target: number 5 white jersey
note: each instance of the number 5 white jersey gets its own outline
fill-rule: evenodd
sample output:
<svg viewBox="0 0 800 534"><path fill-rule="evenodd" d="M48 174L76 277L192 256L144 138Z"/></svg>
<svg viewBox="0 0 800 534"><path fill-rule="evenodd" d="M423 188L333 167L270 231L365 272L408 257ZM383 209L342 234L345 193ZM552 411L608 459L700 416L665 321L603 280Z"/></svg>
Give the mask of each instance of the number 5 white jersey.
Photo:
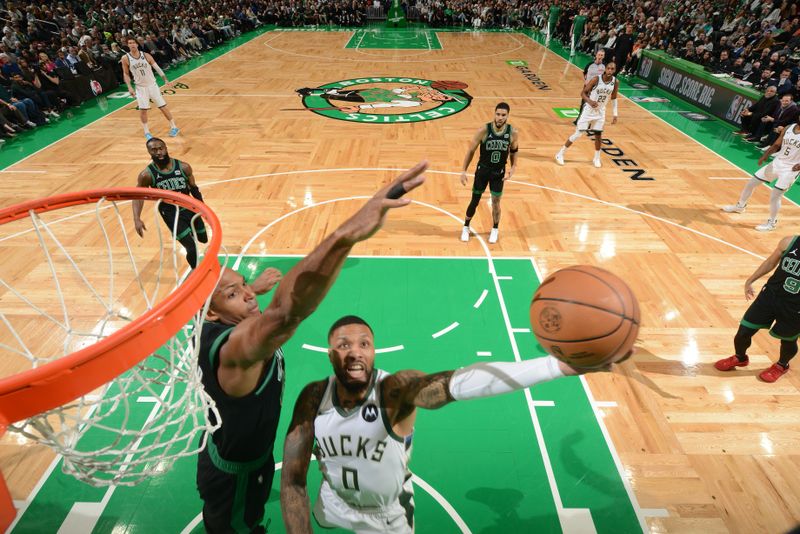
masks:
<svg viewBox="0 0 800 534"><path fill-rule="evenodd" d="M337 396L334 377L330 377L314 422L316 444L314 450L324 477L323 486L327 484L343 501L357 508L387 508L396 504L404 490L404 484L409 476L408 465L411 449L411 436L404 438L395 435L386 416L380 393L380 383L390 374L375 368L367 396L361 404L349 410L342 408Z"/></svg>
<svg viewBox="0 0 800 534"><path fill-rule="evenodd" d="M774 162L778 167L791 168L796 164L800 163L800 133L795 132L797 125L793 124L788 126L786 131L783 137L781 146L775 157Z"/></svg>

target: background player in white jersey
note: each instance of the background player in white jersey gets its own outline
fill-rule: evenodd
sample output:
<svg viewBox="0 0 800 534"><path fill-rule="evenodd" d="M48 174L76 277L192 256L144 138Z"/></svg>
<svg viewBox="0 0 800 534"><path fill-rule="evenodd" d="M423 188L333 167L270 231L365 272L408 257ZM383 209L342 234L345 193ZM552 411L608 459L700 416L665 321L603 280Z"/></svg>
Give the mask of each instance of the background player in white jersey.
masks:
<svg viewBox="0 0 800 534"><path fill-rule="evenodd" d="M458 370L445 371L429 375L415 370L406 370L391 374L374 369L375 348L373 331L364 320L355 316L346 316L333 323L328 335L329 353L335 376L307 385L298 397L285 442L280 491L282 513L287 533L311 534L310 507L306 484L312 449L323 473L323 480L314 510L314 518L323 527L341 527L363 534L380 532L413 533L413 497L408 464L417 408L437 409L451 402L493 396L525 388L563 376L579 374L585 371L572 368L552 356L519 362L478 363Z"/></svg>
<svg viewBox="0 0 800 534"><path fill-rule="evenodd" d="M614 75L616 71L616 64L610 60L606 65L603 73L586 83L582 92L582 97L586 105L579 116L575 133L571 135L556 155L555 159L559 165L564 165L564 153L581 135L584 131L595 134L595 155L593 161L594 167L601 167L600 154L602 133L605 121L605 110L609 100L613 101L613 115L612 124L616 124L618 116L617 102L618 88L618 83Z"/></svg>
<svg viewBox="0 0 800 534"><path fill-rule="evenodd" d="M724 206L723 211L730 213L743 213L748 201L756 186L776 180L770 196L770 214L766 223L756 226L755 229L759 231L770 231L775 229L777 225L777 218L783 195L794 183L800 171L800 118L798 122L787 127L763 155L758 159L758 164L762 165L772 154L778 153L773 161L764 167L760 168L745 186L736 204Z"/></svg>
<svg viewBox="0 0 800 534"><path fill-rule="evenodd" d="M150 107L150 102L153 101L170 123L169 135L173 137L177 135L179 131L157 84L153 71L154 70L162 77L167 87L170 83L165 74L155 61L151 55L138 49L138 43L134 37L128 37L127 44L130 51L121 58L124 80L132 97L136 99L140 113L140 117L143 127L146 140L152 139L148 124L148 111ZM135 92L131 82L132 74Z"/></svg>

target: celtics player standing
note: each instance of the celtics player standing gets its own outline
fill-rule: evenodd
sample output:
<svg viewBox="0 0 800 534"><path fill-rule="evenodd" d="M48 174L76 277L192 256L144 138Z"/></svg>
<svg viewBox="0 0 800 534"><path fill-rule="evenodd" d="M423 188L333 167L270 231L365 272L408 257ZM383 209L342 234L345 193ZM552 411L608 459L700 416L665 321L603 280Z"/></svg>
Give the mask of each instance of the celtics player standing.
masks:
<svg viewBox="0 0 800 534"><path fill-rule="evenodd" d="M285 442L280 493L282 513L287 534L308 534L312 533L310 504L307 489L307 474L312 453L316 455L323 477L313 514L319 526L345 528L360 534L387 532L409 534L414 532L411 474L408 467L417 408L437 409L452 402L494 396L530 387L539 383L580 372L551 356L518 362L480 362L461 369L428 374L415 370L406 370L391 374L374 368L375 348L373 329L362 319L355 316L345 316L334 323L328 333L328 354L335 376L307 385L298 397Z"/></svg>
<svg viewBox="0 0 800 534"><path fill-rule="evenodd" d="M752 284L774 269L774 273L770 277L744 315L734 339L735 355L715 362L715 368L721 371L725 371L749 365L747 350L750 346L753 335L760 329L768 329L771 335L780 340L779 361L759 374L759 378L766 382L775 382L789 370L789 362L798 353L798 344L797 340L800 335L800 236L790 236L782 239L772 253L745 282L744 287L745 299L750 300L755 294Z"/></svg>
<svg viewBox="0 0 800 534"><path fill-rule="evenodd" d="M576 52L576 48L580 41L583 34L587 18L586 15L586 9L582 8L579 13L579 14L574 17L571 34L571 45L570 56L574 56Z"/></svg>
<svg viewBox="0 0 800 534"><path fill-rule="evenodd" d="M466 211L466 216L460 239L465 242L469 240L470 230L469 226L482 196L488 184L492 198L492 207L493 227L489 236L489 243L497 243L501 211L500 202L505 180L511 178L516 169L518 145L517 133L507 121L510 110L508 103L502 102L496 105L494 120L479 129L474 135L464 160L460 179L462 186L467 184L467 170L476 150L480 147L479 161L475 172L471 200ZM505 167L510 154L511 167L507 176L505 174Z"/></svg>
<svg viewBox="0 0 800 534"><path fill-rule="evenodd" d="M595 155L592 162L595 167L601 167L600 155L602 139L602 133L605 122L605 110L610 99L613 103L613 117L612 124L616 124L618 117L617 101L618 89L618 83L614 75L616 71L616 64L612 60L605 66L604 73L586 83L582 92L582 97L586 105L579 116L575 133L569 138L555 156L556 162L560 165L564 165L564 152L581 136L582 132L595 133Z"/></svg>
<svg viewBox="0 0 800 534"><path fill-rule="evenodd" d="M152 162L138 175L137 187L151 187L183 193L194 197L202 202L203 198L195 182L191 165L170 157L165 143L160 138L151 137L146 143ZM203 243L207 242L207 234L202 219L191 211L162 201L158 206L159 212L170 231L186 250L186 260L193 269L197 264L197 249L194 238ZM132 204L135 229L139 236L143 237L146 226L141 219L143 200L134 200Z"/></svg>
<svg viewBox="0 0 800 534"><path fill-rule="evenodd" d="M137 40L133 37L128 37L127 42L130 51L120 58L124 80L128 88L130 95L136 99L146 140L152 138L148 124L148 111L152 100L170 123L169 135L173 137L177 135L179 131L156 82L153 72L155 70L163 79L167 87L170 83L165 74L155 61L151 55L139 49ZM131 84L131 74L135 87L135 91Z"/></svg>
<svg viewBox="0 0 800 534"><path fill-rule="evenodd" d="M393 183L382 188L352 216L339 226L284 276L269 305L262 312L255 296L265 293L277 280L268 270L261 273L252 284L246 283L244 277L231 269L224 269L210 300L200 339L199 360L205 389L215 401L221 417L222 426L211 436L207 436L208 447L199 454L197 468L197 487L203 502L203 523L207 533L263 532L264 508L271 491L275 466L273 450L282 402L284 375L282 346L291 338L301 322L316 310L340 273L343 264L355 244L367 239L380 229L390 209L406 206L411 200L398 198L423 184L427 164L421 163L400 175Z"/></svg>
<svg viewBox="0 0 800 534"><path fill-rule="evenodd" d="M551 38L555 33L562 8L557 4L552 4L549 9L549 13L545 45L549 46Z"/></svg>

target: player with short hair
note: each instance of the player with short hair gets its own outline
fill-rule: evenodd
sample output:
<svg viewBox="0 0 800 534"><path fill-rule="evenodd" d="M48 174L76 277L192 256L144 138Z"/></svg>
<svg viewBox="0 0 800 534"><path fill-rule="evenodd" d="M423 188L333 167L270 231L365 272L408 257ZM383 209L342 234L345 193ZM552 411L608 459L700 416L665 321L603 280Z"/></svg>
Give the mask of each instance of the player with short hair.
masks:
<svg viewBox="0 0 800 534"><path fill-rule="evenodd" d="M428 374L415 370L404 370L393 374L374 368L375 348L373 329L362 319L355 316L345 316L335 322L328 332L328 355L335 374L326 379L308 384L299 395L285 441L281 481L281 507L286 529L289 534L311 534L310 505L307 490L307 474L312 453L317 457L323 478L313 515L320 526L345 528L360 533L390 532L404 534L413 533L413 494L408 467L417 408L437 409L451 402L495 396L525 388L563 376L580 374L591 370L573 368L551 356L518 362L481 362L460 369ZM629 353L612 363L620 362L630 357ZM608 370L610 365L590 371Z"/></svg>
<svg viewBox="0 0 800 534"><path fill-rule="evenodd" d="M462 186L467 184L467 170L476 150L480 147L479 161L474 176L471 201L466 210L466 216L460 239L465 242L469 240L470 230L469 226L482 196L488 185L492 199L492 207L493 227L489 236L489 243L496 243L499 235L499 225L501 212L500 203L505 181L512 177L517 166L518 136L516 130L507 122L511 107L506 102L499 102L495 108L494 120L483 126L474 134L464 160L460 179ZM508 175L505 174L506 163L510 155L511 165Z"/></svg>
<svg viewBox="0 0 800 534"><path fill-rule="evenodd" d="M423 184L427 163L420 163L380 190L353 215L336 229L284 276L268 307L262 312L255 296L266 292L276 278L267 272L261 273L252 285L234 270L224 269L218 284L212 295L200 339L199 361L204 387L215 402L221 418L221 427L207 438L208 446L199 454L197 468L197 487L203 502L203 519L205 530L210 533L263 532L264 508L272 486L275 465L273 451L282 402L284 375L282 346L290 339L298 327L320 304L338 276L353 246L367 239L380 229L390 209L406 206L411 201L399 197Z"/></svg>
<svg viewBox="0 0 800 534"><path fill-rule="evenodd" d="M560 165L564 165L564 152L580 137L583 132L593 133L595 137L595 154L593 161L594 167L601 167L600 155L603 130L606 116L606 107L610 99L613 103L613 115L612 124L616 124L618 117L617 101L618 91L618 81L615 77L616 65L613 61L609 61L606 65L603 73L585 84L582 93L582 97L586 105L579 116L575 133L571 135L556 155L556 162Z"/></svg>
<svg viewBox="0 0 800 534"><path fill-rule="evenodd" d="M149 140L152 136L148 124L148 111L150 107L150 102L153 101L169 122L171 128L168 134L172 137L177 136L179 130L157 84L153 71L155 70L164 80L165 86L169 86L170 83L165 74L150 54L138 49L139 45L135 37L129 36L127 42L130 51L120 58L124 80L131 96L137 100L137 104L140 111L140 119L144 130L145 138ZM131 84L131 76L133 76L133 82L135 89Z"/></svg>
<svg viewBox="0 0 800 534"><path fill-rule="evenodd" d="M758 161L760 167L772 154L777 154L772 162L758 170L745 186L736 204L724 206L722 210L729 213L744 213L748 201L754 190L760 183L769 184L772 180L776 180L770 195L770 213L767 222L754 227L759 231L773 231L777 225L777 218L782 198L786 192L795 182L800 172L800 116L796 123L786 127L771 146L763 154Z"/></svg>
<svg viewBox="0 0 800 534"><path fill-rule="evenodd" d="M195 181L192 168L189 164L170 157L165 142L158 138L152 137L145 143L152 161L138 176L137 187L151 187L183 193L203 202L203 197ZM170 231L186 250L186 259L192 269L197 265L197 250L195 238L204 244L208 241L203 219L190 210L162 201L158 206L158 211ZM132 203L135 231L142 238L147 227L141 218L144 201L135 199Z"/></svg>

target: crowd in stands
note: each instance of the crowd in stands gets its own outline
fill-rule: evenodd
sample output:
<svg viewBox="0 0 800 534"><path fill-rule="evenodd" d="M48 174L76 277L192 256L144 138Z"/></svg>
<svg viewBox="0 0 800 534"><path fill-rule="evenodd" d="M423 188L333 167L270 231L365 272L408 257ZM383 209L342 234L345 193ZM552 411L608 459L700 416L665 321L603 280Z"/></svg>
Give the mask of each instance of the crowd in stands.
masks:
<svg viewBox="0 0 800 534"><path fill-rule="evenodd" d="M357 26L365 24L369 7L387 11L391 0L120 0L9 1L1 12L3 35L0 39L0 137L10 137L22 129L32 128L57 118L66 107L75 106L101 92L115 88L123 80L119 60L125 52L127 36L137 36L139 48L151 54L161 66L179 63L244 32L268 23L284 26L328 25ZM557 4L562 10L553 37L569 43L575 15L587 17L583 32L576 36L578 49L591 54L601 49L616 60L618 73L634 73L643 48L657 49L704 66L714 72L729 75L762 91L774 86L753 108L742 126L752 142L767 143L780 125L793 121L799 110L793 100L800 99L800 16L796 2L786 0L400 0L409 17L434 27L456 26L473 28L544 29L551 5Z"/></svg>
<svg viewBox="0 0 800 534"><path fill-rule="evenodd" d="M37 127L58 118L63 110L116 87L124 81L119 60L127 50L126 40L133 35L138 40L140 49L149 53L164 67L184 61L227 40L278 18L275 3L262 0L217 0L213 2L194 0L131 0L124 2L101 0L84 2L54 1L7 2L0 14L4 33L0 41L0 138L14 137L20 131Z"/></svg>
<svg viewBox="0 0 800 534"><path fill-rule="evenodd" d="M800 99L800 8L796 2L787 0L727 0L705 1L674 0L622 1L601 0L597 2L566 1L560 3L563 9L555 35L566 43L570 41L573 17L579 14L588 17L584 30L578 37L578 48L588 53L603 49L608 57L614 57L620 73L634 74L643 49L656 49L703 66L712 73L728 75L739 83L764 93L764 97L746 112L740 133L764 150L780 133L784 127L795 122L800 111L795 102ZM533 22L541 28L547 24L546 12Z"/></svg>

